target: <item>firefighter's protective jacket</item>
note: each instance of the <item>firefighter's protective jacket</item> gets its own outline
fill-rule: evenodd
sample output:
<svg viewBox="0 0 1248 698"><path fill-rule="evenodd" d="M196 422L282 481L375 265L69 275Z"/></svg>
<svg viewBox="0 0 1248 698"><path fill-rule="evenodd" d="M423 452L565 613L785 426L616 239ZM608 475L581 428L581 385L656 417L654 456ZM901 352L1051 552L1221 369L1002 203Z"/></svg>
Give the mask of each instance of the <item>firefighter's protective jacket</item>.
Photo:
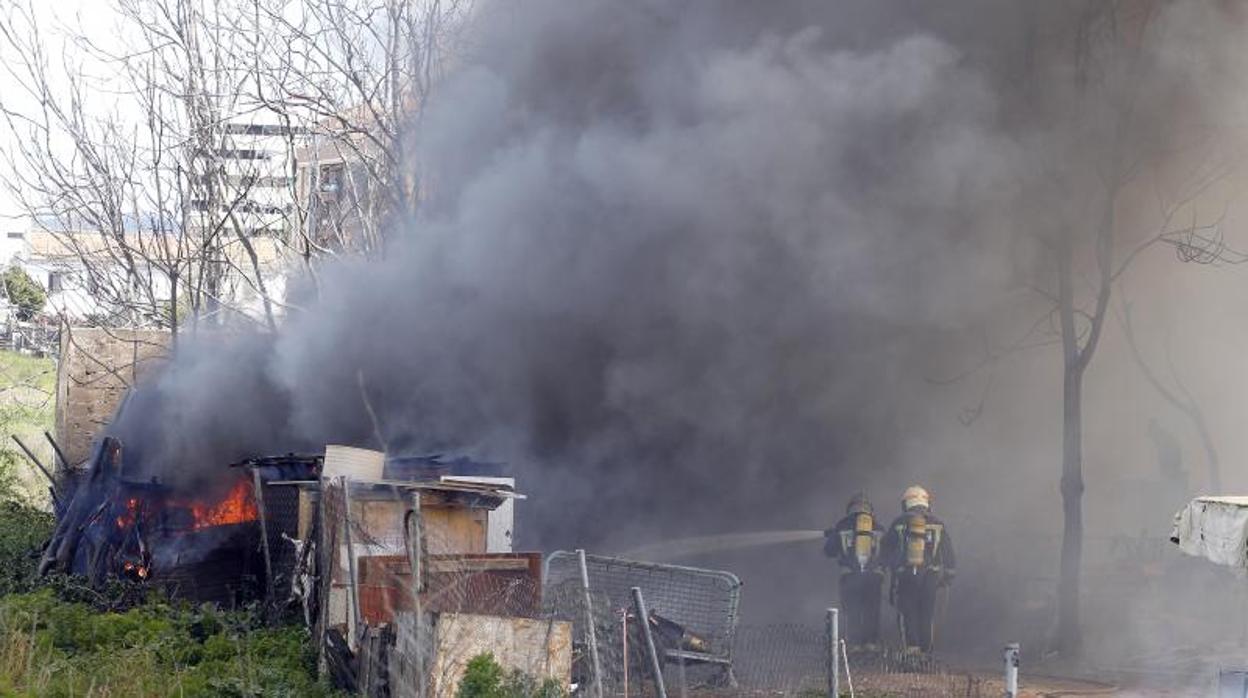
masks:
<svg viewBox="0 0 1248 698"><path fill-rule="evenodd" d="M854 571L869 571L879 569L881 564L879 552L879 543L884 531L876 519L872 518L869 546L870 553L865 564L860 561L856 545L860 536L866 536L867 532L857 530L857 513L851 513L842 518L834 527L825 531L826 542L824 548L826 554L836 559L842 567Z"/></svg>
<svg viewBox="0 0 1248 698"><path fill-rule="evenodd" d="M956 563L952 539L942 520L925 510L918 510L905 513L895 519L885 535L881 545L881 556L884 564L893 572L928 571L939 573L946 580L952 579L956 568ZM921 555L918 548L921 543Z"/></svg>

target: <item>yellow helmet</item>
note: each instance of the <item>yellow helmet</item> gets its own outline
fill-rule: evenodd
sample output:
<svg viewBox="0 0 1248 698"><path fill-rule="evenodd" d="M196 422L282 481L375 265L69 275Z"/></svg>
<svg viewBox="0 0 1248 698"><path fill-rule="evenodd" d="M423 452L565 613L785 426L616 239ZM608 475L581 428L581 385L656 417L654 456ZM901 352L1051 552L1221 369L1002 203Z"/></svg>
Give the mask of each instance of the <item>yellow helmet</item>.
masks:
<svg viewBox="0 0 1248 698"><path fill-rule="evenodd" d="M916 507L930 508L930 494L921 486L915 485L906 489L903 495L903 510L909 510Z"/></svg>

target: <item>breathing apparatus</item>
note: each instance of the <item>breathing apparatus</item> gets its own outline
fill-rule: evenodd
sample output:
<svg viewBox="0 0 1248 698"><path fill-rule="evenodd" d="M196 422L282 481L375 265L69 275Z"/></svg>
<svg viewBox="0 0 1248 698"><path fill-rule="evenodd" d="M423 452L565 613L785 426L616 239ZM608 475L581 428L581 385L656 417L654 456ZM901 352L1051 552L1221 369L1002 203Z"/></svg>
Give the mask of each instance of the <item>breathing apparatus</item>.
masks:
<svg viewBox="0 0 1248 698"><path fill-rule="evenodd" d="M866 571L875 557L878 540L876 535L873 509L865 494L860 492L851 499L846 512L853 517L852 546L853 553L861 571ZM852 547L846 544L846 548Z"/></svg>
<svg viewBox="0 0 1248 698"><path fill-rule="evenodd" d="M925 567L928 539L928 527L926 513L930 506L930 494L921 486L911 486L903 493L903 507L906 513L904 536L906 567L916 574Z"/></svg>

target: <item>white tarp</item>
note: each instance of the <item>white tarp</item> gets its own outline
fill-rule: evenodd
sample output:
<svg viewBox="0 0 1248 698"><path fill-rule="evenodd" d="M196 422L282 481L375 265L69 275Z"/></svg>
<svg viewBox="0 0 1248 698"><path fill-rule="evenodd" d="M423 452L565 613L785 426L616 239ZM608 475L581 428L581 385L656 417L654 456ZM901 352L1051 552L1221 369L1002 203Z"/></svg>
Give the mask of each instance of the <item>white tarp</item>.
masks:
<svg viewBox="0 0 1248 698"><path fill-rule="evenodd" d="M1171 539L1176 542L1184 553L1205 558L1218 564L1234 567L1242 571L1248 570L1248 497L1201 497L1193 500L1176 514Z"/></svg>

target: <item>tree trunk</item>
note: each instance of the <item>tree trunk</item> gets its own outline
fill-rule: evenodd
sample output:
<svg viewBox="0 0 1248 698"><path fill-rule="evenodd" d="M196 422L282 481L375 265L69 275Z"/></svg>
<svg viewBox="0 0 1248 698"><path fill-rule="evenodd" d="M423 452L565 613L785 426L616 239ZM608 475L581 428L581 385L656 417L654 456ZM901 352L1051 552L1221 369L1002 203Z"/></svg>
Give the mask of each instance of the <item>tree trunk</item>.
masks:
<svg viewBox="0 0 1248 698"><path fill-rule="evenodd" d="M1061 484L1060 489L1063 502L1063 532L1058 589L1058 646L1061 654L1068 657L1078 653L1081 638L1080 627L1080 580L1083 533L1082 510L1082 496L1084 489L1082 474L1082 393L1083 370L1081 366L1067 364L1064 368L1063 415L1063 451Z"/></svg>
<svg viewBox="0 0 1248 698"><path fill-rule="evenodd" d="M1058 272L1059 300L1058 305L1063 353L1062 465L1060 488L1063 505L1063 529L1058 586L1058 650L1065 657L1077 655L1080 643L1080 574L1083 536L1082 521L1082 496L1084 488L1082 474L1082 391L1087 352L1093 351L1096 332L1090 333L1088 343L1081 350L1076 322L1076 308L1073 284L1074 255L1070 231L1065 231L1058 243Z"/></svg>

